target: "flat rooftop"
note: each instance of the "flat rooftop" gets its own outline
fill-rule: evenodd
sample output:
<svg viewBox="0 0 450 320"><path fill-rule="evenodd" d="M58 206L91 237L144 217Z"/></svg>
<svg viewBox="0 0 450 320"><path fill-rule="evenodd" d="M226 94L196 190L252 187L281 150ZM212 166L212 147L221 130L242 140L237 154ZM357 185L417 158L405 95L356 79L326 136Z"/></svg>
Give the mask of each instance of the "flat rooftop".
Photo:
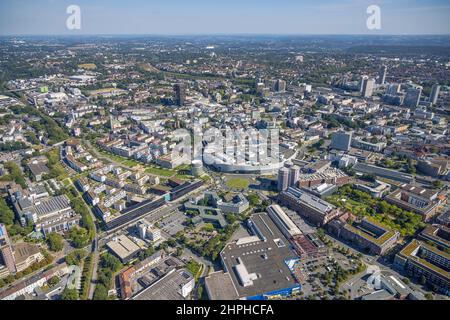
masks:
<svg viewBox="0 0 450 320"><path fill-rule="evenodd" d="M438 192L435 190L427 189L407 184L404 184L400 186L401 190L420 197L430 200L431 198L436 196Z"/></svg>
<svg viewBox="0 0 450 320"><path fill-rule="evenodd" d="M187 284L191 281L193 281L193 277L191 273L185 269L179 269L177 270L173 269L173 271L169 273L160 279L150 286L145 289L134 297L133 296L133 300L185 300L181 293L182 287Z"/></svg>
<svg viewBox="0 0 450 320"><path fill-rule="evenodd" d="M36 213L39 216L43 216L57 212L71 209L70 205L69 200L66 195L61 195L59 196L51 197L44 199L39 200L32 202L25 198L20 199L18 202L21 211L28 211Z"/></svg>
<svg viewBox="0 0 450 320"><path fill-rule="evenodd" d="M390 229L383 225L379 222L372 218L366 217L361 223L355 224L355 226L348 224L345 225L345 228L363 237L373 243L380 246L397 234L396 232ZM380 229L380 232L375 232L366 227L363 222L370 224Z"/></svg>
<svg viewBox="0 0 450 320"><path fill-rule="evenodd" d="M425 229L421 232L420 237L431 240L446 248L450 248L450 228L443 226L428 225Z"/></svg>
<svg viewBox="0 0 450 320"><path fill-rule="evenodd" d="M215 272L210 274L209 276L205 278L205 285L207 289L210 300L235 300L239 297L231 277L228 272L218 271L220 272Z"/></svg>
<svg viewBox="0 0 450 320"><path fill-rule="evenodd" d="M336 208L335 206L311 194L307 192L294 187L289 187L289 189L284 193L287 193L293 196L301 203L303 203L308 206L316 210L324 215L330 212Z"/></svg>
<svg viewBox="0 0 450 320"><path fill-rule="evenodd" d="M257 296L277 290L294 287L298 285L285 261L298 257L290 248L290 244L278 228L266 213L259 213L253 215L250 220L254 227L255 232L258 237L252 237L252 241L244 241L234 242L227 244L221 253L222 261L231 278L240 298ZM252 284L244 286L239 278L236 267L241 264L240 270L245 266L246 274L252 275Z"/></svg>
<svg viewBox="0 0 450 320"><path fill-rule="evenodd" d="M429 251L433 252L442 258L442 260L450 260L450 255L444 251L439 250L423 242L413 239L410 243L403 248L399 253L399 255L405 257L411 261L416 263L427 269L439 274L444 277L448 280L450 280L450 272L449 272L434 264L429 261L419 257L418 253L421 247Z"/></svg>
<svg viewBox="0 0 450 320"><path fill-rule="evenodd" d="M400 172L395 170L389 169L384 168L372 165L370 165L362 163L358 163L353 166L353 170L357 172L376 175L376 176L387 177L393 180L404 182L412 182L413 180L413 176L409 174Z"/></svg>
<svg viewBox="0 0 450 320"><path fill-rule="evenodd" d="M450 210L448 210L448 211L442 214L438 217L438 221L443 224L447 224L450 225Z"/></svg>
<svg viewBox="0 0 450 320"><path fill-rule="evenodd" d="M125 260L130 256L134 254L141 249L141 248L125 235L122 235L111 241L106 244L108 248L116 254L121 260Z"/></svg>

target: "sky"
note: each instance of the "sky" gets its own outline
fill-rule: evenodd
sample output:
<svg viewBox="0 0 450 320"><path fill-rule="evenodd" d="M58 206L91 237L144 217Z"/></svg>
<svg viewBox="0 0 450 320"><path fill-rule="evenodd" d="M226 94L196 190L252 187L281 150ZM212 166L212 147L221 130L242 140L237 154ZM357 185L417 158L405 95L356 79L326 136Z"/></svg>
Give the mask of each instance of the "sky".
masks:
<svg viewBox="0 0 450 320"><path fill-rule="evenodd" d="M34 35L139 34L172 35L205 34L395 34L401 35L414 34L450 34L450 0L267 0L0 0L0 35ZM70 4L80 6L81 16L81 28L77 30L67 29L66 20L70 17L65 11ZM381 30L368 30L366 22L369 16L366 11L369 5L376 5L380 7L381 19Z"/></svg>

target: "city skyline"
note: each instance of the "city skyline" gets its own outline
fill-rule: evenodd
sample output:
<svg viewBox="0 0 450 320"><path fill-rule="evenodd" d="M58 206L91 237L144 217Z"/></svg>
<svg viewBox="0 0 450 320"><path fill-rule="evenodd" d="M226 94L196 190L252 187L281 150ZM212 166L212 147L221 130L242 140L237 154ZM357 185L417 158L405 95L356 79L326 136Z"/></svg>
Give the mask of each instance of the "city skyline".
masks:
<svg viewBox="0 0 450 320"><path fill-rule="evenodd" d="M164 313L207 318L212 315L292 317L311 301L332 301L334 314L348 301L448 301L450 297L450 22L450 0L278 0L231 0L226 3L203 0L95 0L0 0L0 306L2 300L53 301L52 309L63 301L132 301L151 304L165 301ZM226 301L220 307L209 301ZM312 303L312 312L322 312Z"/></svg>
<svg viewBox="0 0 450 320"><path fill-rule="evenodd" d="M187 2L177 0L169 2L133 0L125 5L117 1L65 1L44 0L34 1L25 0L13 1L7 0L0 3L0 35L159 35L275 34L285 35L344 35L348 34L395 35L449 34L450 24L446 18L450 12L450 5L448 1L438 0L428 1L418 0L414 1L408 0L393 1L381 0L345 0L338 3L328 0L319 2L283 0L279 1L266 0L260 1L249 0L242 2L231 0L227 4L196 0ZM69 16L65 11L69 5L78 5L81 10L81 30L68 30L65 22ZM366 10L372 4L381 8L381 30L368 30L366 23L369 15Z"/></svg>

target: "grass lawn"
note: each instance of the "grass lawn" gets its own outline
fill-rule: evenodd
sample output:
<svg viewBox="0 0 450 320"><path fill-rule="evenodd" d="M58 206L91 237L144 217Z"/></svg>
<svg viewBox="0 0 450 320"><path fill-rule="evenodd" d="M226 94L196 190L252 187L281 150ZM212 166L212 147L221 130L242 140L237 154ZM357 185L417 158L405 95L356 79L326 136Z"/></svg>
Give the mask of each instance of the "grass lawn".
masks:
<svg viewBox="0 0 450 320"><path fill-rule="evenodd" d="M186 268L192 273L194 277L196 282L197 282L199 277L200 277L203 265L191 259L186 265Z"/></svg>
<svg viewBox="0 0 450 320"><path fill-rule="evenodd" d="M102 155L116 162L121 163L126 159L121 157L105 151L100 149L97 149L98 152Z"/></svg>
<svg viewBox="0 0 450 320"><path fill-rule="evenodd" d="M181 174L177 174L176 173L175 178L182 180L188 180L192 178L192 176Z"/></svg>
<svg viewBox="0 0 450 320"><path fill-rule="evenodd" d="M131 159L127 160L126 160L122 162L122 164L129 167L133 167L137 165L141 165L143 164L139 162Z"/></svg>
<svg viewBox="0 0 450 320"><path fill-rule="evenodd" d="M245 189L249 187L249 182L247 179L241 178L232 178L228 180L227 179L226 184L227 186L232 189Z"/></svg>
<svg viewBox="0 0 450 320"><path fill-rule="evenodd" d="M191 169L191 165L189 164L183 164L185 165L181 165L175 168L175 170L180 171L190 171Z"/></svg>
<svg viewBox="0 0 450 320"><path fill-rule="evenodd" d="M145 171L147 173L164 177L171 177L177 173L173 171L168 169L167 169L155 167L147 167Z"/></svg>

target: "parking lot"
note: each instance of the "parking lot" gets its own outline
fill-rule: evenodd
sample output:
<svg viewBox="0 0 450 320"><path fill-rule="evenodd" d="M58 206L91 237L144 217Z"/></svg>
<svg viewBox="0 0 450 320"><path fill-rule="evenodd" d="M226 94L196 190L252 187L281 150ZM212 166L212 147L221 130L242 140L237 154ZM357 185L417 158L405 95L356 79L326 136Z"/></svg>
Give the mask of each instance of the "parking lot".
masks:
<svg viewBox="0 0 450 320"><path fill-rule="evenodd" d="M170 215L164 218L158 222L159 227L165 232L170 235L173 236L178 232L184 230L185 226L182 224L188 219L184 214L184 213L177 210Z"/></svg>

